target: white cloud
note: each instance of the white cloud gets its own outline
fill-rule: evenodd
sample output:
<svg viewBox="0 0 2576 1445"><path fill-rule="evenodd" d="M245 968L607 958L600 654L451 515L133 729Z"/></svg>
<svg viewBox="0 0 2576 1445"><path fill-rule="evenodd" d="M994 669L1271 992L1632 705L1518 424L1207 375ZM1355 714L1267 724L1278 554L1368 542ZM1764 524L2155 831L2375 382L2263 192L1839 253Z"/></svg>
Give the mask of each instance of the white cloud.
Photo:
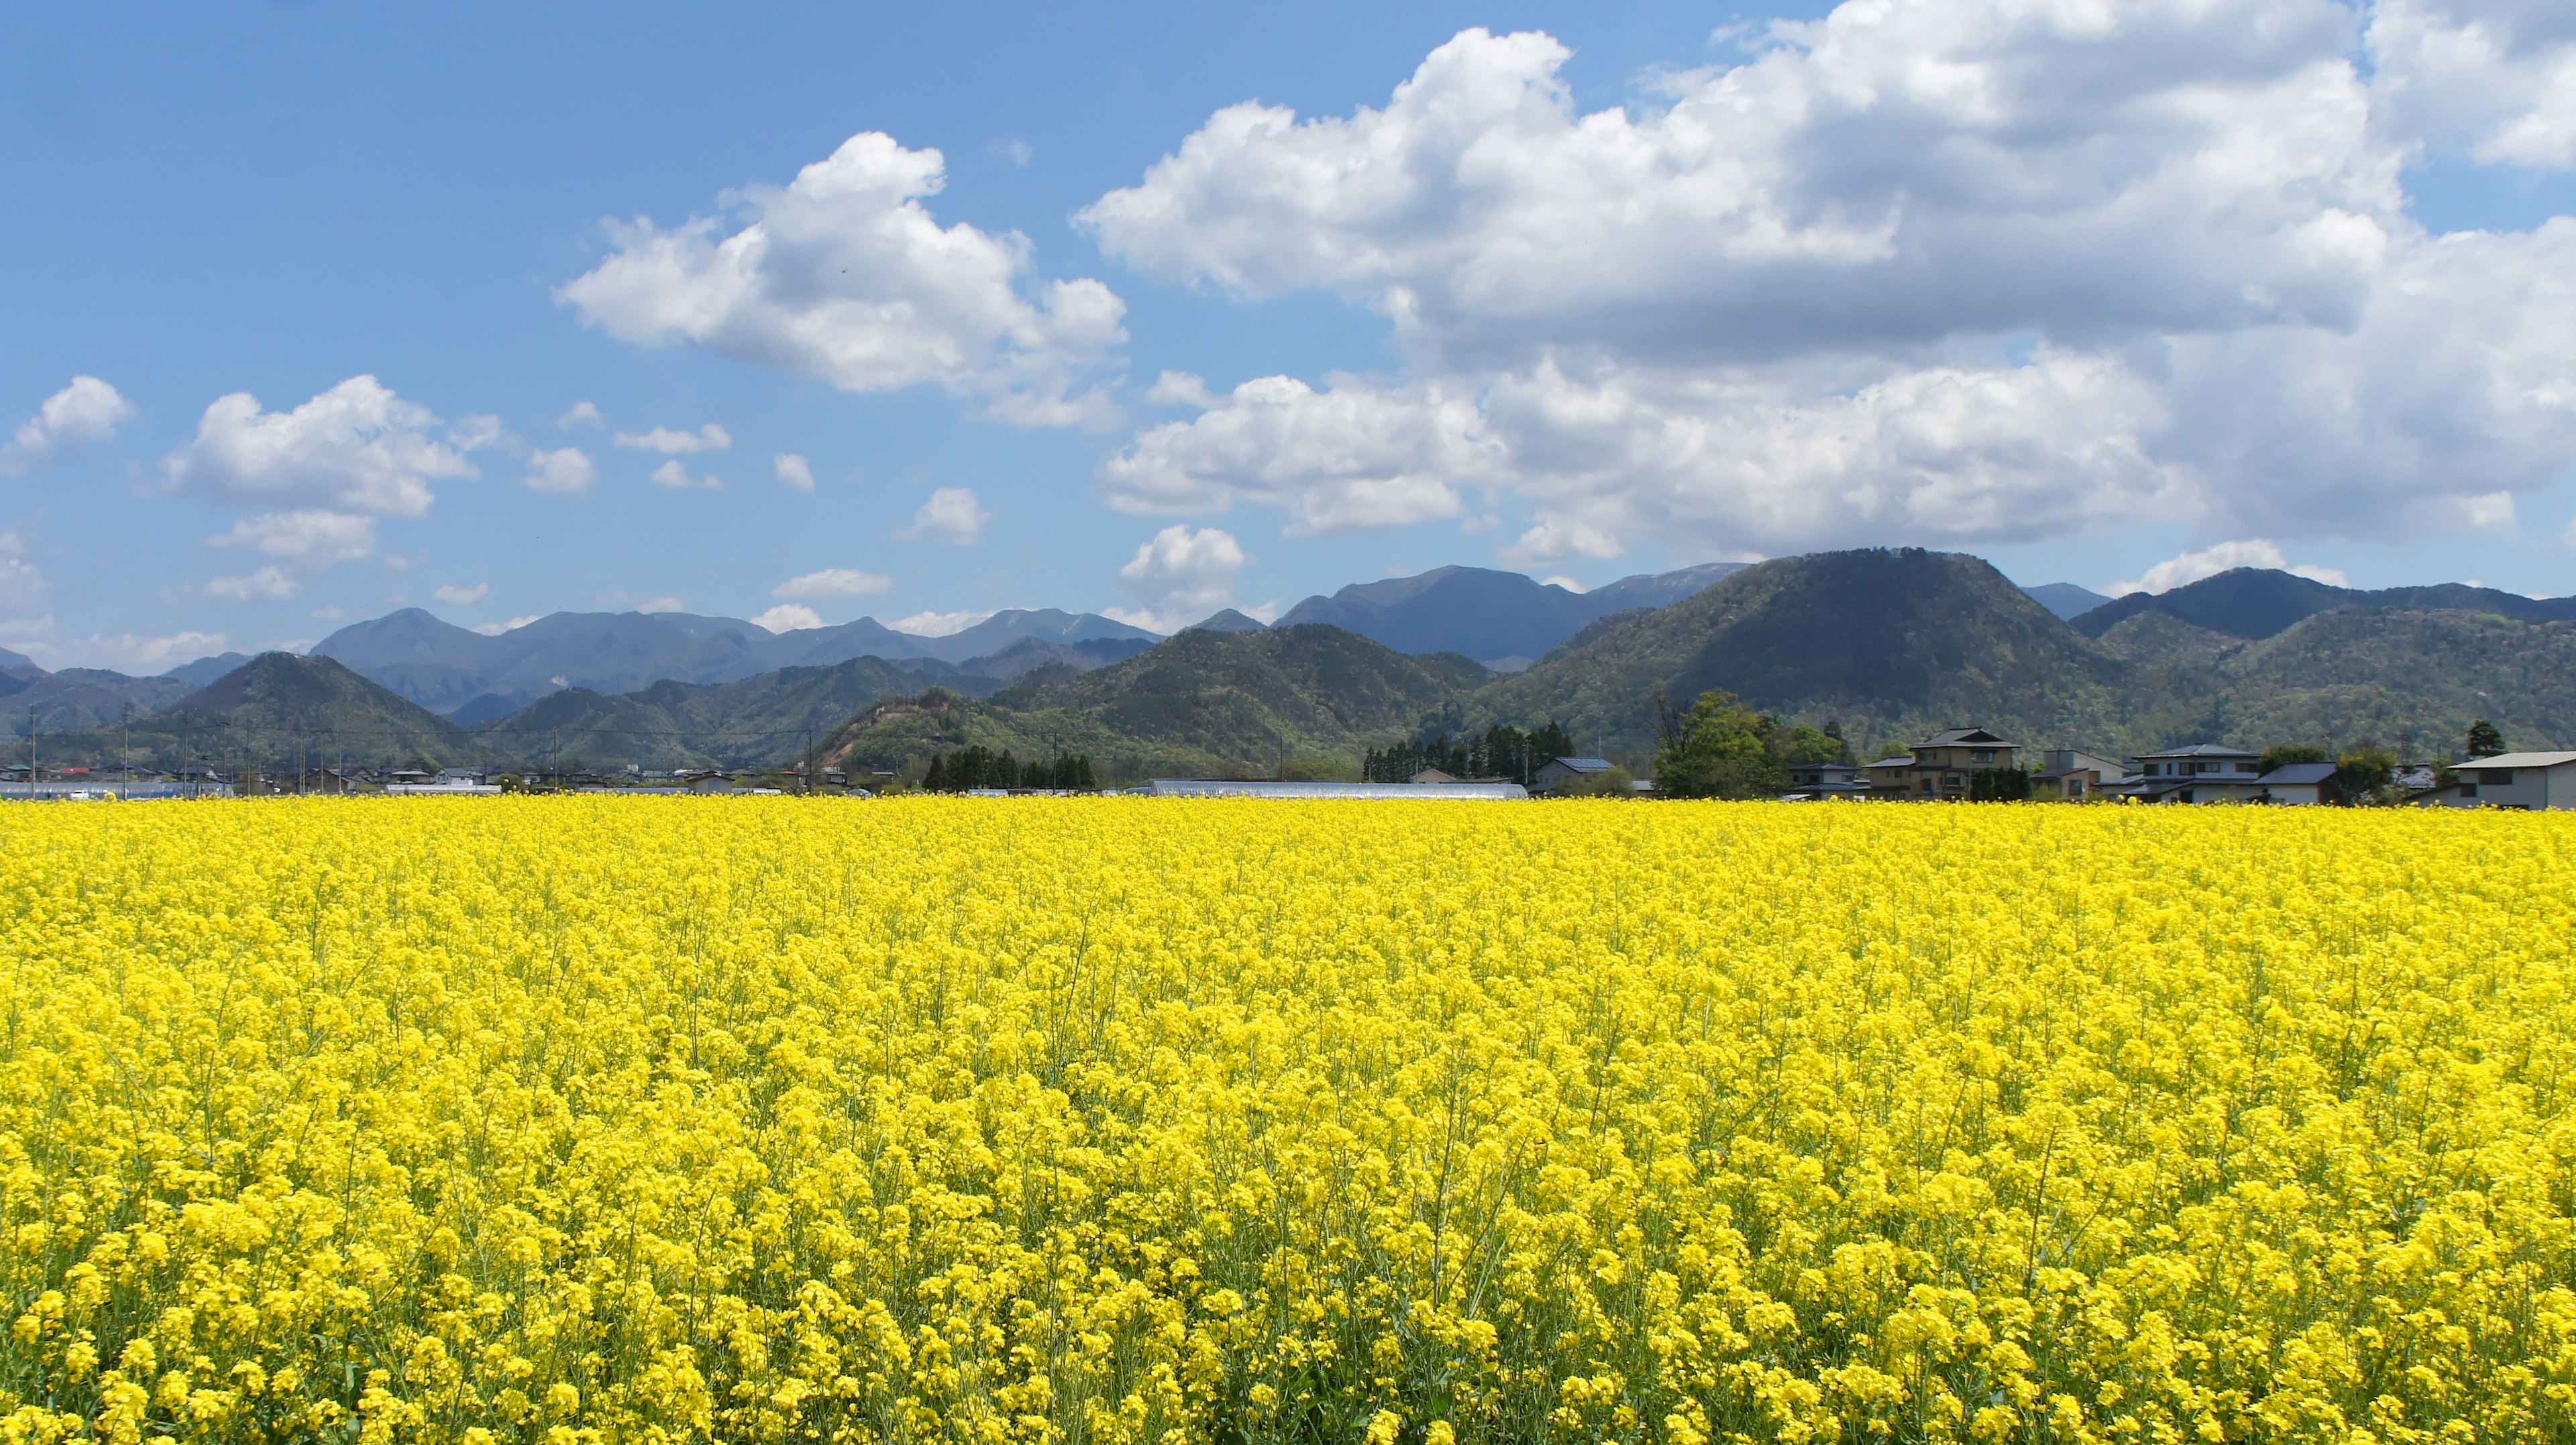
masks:
<svg viewBox="0 0 2576 1445"><path fill-rule="evenodd" d="M1590 590L1587 586L1574 577L1559 574L1549 576L1542 579L1543 584L1560 587L1570 592L1580 595Z"/></svg>
<svg viewBox="0 0 2576 1445"><path fill-rule="evenodd" d="M995 615L993 609L942 612L926 611L914 614L887 624L891 630L927 637L940 637L954 635Z"/></svg>
<svg viewBox="0 0 2576 1445"><path fill-rule="evenodd" d="M976 493L970 487L937 488L916 512L911 523L896 534L899 538L939 540L962 546L975 543L992 514L982 507Z"/></svg>
<svg viewBox="0 0 2576 1445"><path fill-rule="evenodd" d="M537 449L529 457L531 469L523 483L531 489L551 493L573 493L587 490L597 481L598 471L595 462L584 452L575 446L556 449Z"/></svg>
<svg viewBox="0 0 2576 1445"><path fill-rule="evenodd" d="M1175 525L1164 528L1140 547L1119 573L1122 588L1144 605L1138 609L1112 609L1106 614L1152 631L1172 633L1210 614L1230 601L1235 582L1249 559L1234 536L1216 527L1196 529Z"/></svg>
<svg viewBox="0 0 2576 1445"><path fill-rule="evenodd" d="M221 633L184 631L159 637L126 633L65 637L58 633L54 617L48 616L0 622L0 643L23 653L49 670L78 666L95 667L137 675L155 675L181 663L227 650L227 637Z"/></svg>
<svg viewBox="0 0 2576 1445"><path fill-rule="evenodd" d="M202 492L222 502L250 506L296 506L409 517L425 516L434 499L433 482L479 475L459 449L430 435L439 420L424 407L403 400L369 375L349 379L287 413L267 413L247 391L222 397L207 408L194 441L168 455L163 466L173 487Z"/></svg>
<svg viewBox="0 0 2576 1445"><path fill-rule="evenodd" d="M10 442L0 446L0 476L21 475L47 465L83 447L112 440L119 426L135 415L135 409L111 384L92 376L78 375L64 388L45 399L34 416L17 428Z"/></svg>
<svg viewBox="0 0 2576 1445"><path fill-rule="evenodd" d="M539 614L530 614L509 619L505 621L482 624L468 629L484 636L495 636L524 627L540 619Z"/></svg>
<svg viewBox="0 0 2576 1445"><path fill-rule="evenodd" d="M217 577L204 584L204 593L211 598L240 601L259 600L285 600L297 595L301 586L280 568L272 565L262 567L249 574Z"/></svg>
<svg viewBox="0 0 2576 1445"><path fill-rule="evenodd" d="M789 453L779 453L773 459L775 474L782 483L795 490L813 493L816 484L808 461L800 455Z"/></svg>
<svg viewBox="0 0 2576 1445"><path fill-rule="evenodd" d="M636 604L634 610L640 613L649 614L677 612L687 611L685 605L681 599L671 596L662 596L647 599Z"/></svg>
<svg viewBox="0 0 2576 1445"><path fill-rule="evenodd" d="M885 592L893 585L890 576L852 569L827 569L792 578L772 589L771 594L775 598L811 601L833 600Z"/></svg>
<svg viewBox="0 0 2576 1445"><path fill-rule="evenodd" d="M987 153L1016 167L1025 168L1033 159L1034 153L1033 148L1026 140L1015 137L1001 137L987 144Z"/></svg>
<svg viewBox="0 0 2576 1445"><path fill-rule="evenodd" d="M469 606L481 600L491 592L489 584L479 583L469 587L450 584L443 584L433 590L434 600L453 606Z"/></svg>
<svg viewBox="0 0 2576 1445"><path fill-rule="evenodd" d="M14 532L0 531L0 606L19 607L29 605L48 588L49 582L40 569L24 557L24 543Z"/></svg>
<svg viewBox="0 0 2576 1445"><path fill-rule="evenodd" d="M228 532L206 537L205 545L222 548L248 548L295 567L312 569L371 556L376 544L376 518L321 509L301 509L261 514L239 520Z"/></svg>
<svg viewBox="0 0 2576 1445"><path fill-rule="evenodd" d="M2576 168L2576 13L2560 0L2379 0L2371 8L2368 42L2382 122L2399 135L2424 140L2438 150L2465 149L2475 161L2551 169Z"/></svg>
<svg viewBox="0 0 2576 1445"><path fill-rule="evenodd" d="M2349 586L2347 575L2336 569L2310 565L2291 566L2279 545L2265 538L2225 542L2203 550L2187 552L2149 567L2141 578L2109 584L2110 595L2121 596L2143 591L2155 595L2238 568L2263 568L2286 571L2336 587Z"/></svg>
<svg viewBox="0 0 2576 1445"><path fill-rule="evenodd" d="M1407 364L1395 377L1258 378L1219 396L1192 375L1165 373L1146 399L1197 413L1145 429L1101 463L1101 492L1119 510L1203 516L1245 502L1283 510L1293 533L1392 526L1451 516L1479 532L1513 512L1507 560L1613 556L1650 538L1716 554L1897 541L1969 546L2098 533L2152 518L2226 535L2386 537L2513 525L2516 498L2558 483L2576 460L2576 219L2521 233L2429 236L2408 216L2400 177L2417 143L2395 119L2406 77L2365 78L2356 13L2329 0L1915 0L1771 25L1737 63L1646 77L1651 104L1579 116L1557 73L1567 51L1549 36L1466 32L1435 51L1383 108L1309 120L1259 104L1221 110L1141 180L1082 213L1108 251L1151 273L1256 297L1320 287L1386 314ZM2576 40L2576 10L2538 0L2450 0L2448 14L2535 57Z"/></svg>
<svg viewBox="0 0 2576 1445"><path fill-rule="evenodd" d="M556 419L557 428L568 430L578 426L585 426L595 429L605 429L604 415L592 401L584 400L577 403Z"/></svg>
<svg viewBox="0 0 2576 1445"><path fill-rule="evenodd" d="M962 223L942 228L921 201L944 186L944 159L937 150L907 150L885 134L858 134L785 186L751 185L721 197L720 212L665 230L642 218L611 229L615 254L557 293L587 322L624 341L648 347L691 342L731 357L812 376L847 391L872 392L929 384L985 399L995 415L1026 424L1061 425L1115 420L1115 406L1100 390L1077 391L1123 339L1123 303L1098 280L1029 283L1030 247L1024 236L996 236Z"/></svg>
<svg viewBox="0 0 2576 1445"><path fill-rule="evenodd" d="M498 416L476 415L460 418L448 428L447 439L462 451L482 450L505 446L514 450L523 444L509 434Z"/></svg>
<svg viewBox="0 0 2576 1445"><path fill-rule="evenodd" d="M1504 462L1502 451L1481 432L1475 397L1438 384L1385 388L1356 378L1336 377L1322 393L1293 378L1274 376L1247 381L1194 420L1160 424L1103 465L1104 490L1112 507L1128 512L1195 512L1223 510L1237 497L1285 506L1297 518L1294 531L1316 533L1394 525L1457 514L1464 508L1454 483L1487 480Z"/></svg>
<svg viewBox="0 0 2576 1445"><path fill-rule="evenodd" d="M1950 0L1897 6L1853 3L1814 23L1778 22L1747 64L1666 75L1660 107L1579 115L1557 73L1570 52L1551 36L1466 31L1431 54L1384 108L1306 120L1253 102L1220 111L1134 187L1110 193L1081 214L1108 251L1151 273L1257 295L1326 287L1382 310L1410 344L1452 359L1510 363L1537 348L1599 343L1637 358L1762 358L1834 344L1921 343L1952 334L2034 328L2098 334L2350 317L2400 205L2395 160L2367 144L2368 93L2351 65L2352 16L2329 0L2135 0L2115 7Z"/></svg>
<svg viewBox="0 0 2576 1445"><path fill-rule="evenodd" d="M720 478L711 473L696 477L690 475L681 461L674 457L654 470L649 479L657 485L675 489L723 489L724 484Z"/></svg>
<svg viewBox="0 0 2576 1445"><path fill-rule="evenodd" d="M654 451L667 456L695 454L729 448L732 444L731 434L719 423L707 423L694 433L657 426L646 432L615 434L614 443L619 447Z"/></svg>
<svg viewBox="0 0 2576 1445"><path fill-rule="evenodd" d="M783 633L794 630L818 628L824 625L823 618L812 608L798 603L783 603L748 619L755 625L775 633Z"/></svg>

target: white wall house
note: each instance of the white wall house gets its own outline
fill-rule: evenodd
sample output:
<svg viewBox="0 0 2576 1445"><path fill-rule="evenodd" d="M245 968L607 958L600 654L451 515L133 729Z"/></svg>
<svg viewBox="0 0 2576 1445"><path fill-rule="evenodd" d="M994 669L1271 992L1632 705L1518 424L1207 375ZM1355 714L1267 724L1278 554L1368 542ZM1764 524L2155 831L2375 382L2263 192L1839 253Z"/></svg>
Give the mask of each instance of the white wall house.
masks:
<svg viewBox="0 0 2576 1445"><path fill-rule="evenodd" d="M2128 792L2146 802L2210 803L2256 801L2262 792L2259 755L2246 750L2214 744L2202 744L2138 756L2138 777Z"/></svg>
<svg viewBox="0 0 2576 1445"><path fill-rule="evenodd" d="M2514 809L2576 809L2576 751L2510 753L2473 760L2456 765L2457 787L2445 790L2434 799L2441 805L2469 807L2484 806Z"/></svg>

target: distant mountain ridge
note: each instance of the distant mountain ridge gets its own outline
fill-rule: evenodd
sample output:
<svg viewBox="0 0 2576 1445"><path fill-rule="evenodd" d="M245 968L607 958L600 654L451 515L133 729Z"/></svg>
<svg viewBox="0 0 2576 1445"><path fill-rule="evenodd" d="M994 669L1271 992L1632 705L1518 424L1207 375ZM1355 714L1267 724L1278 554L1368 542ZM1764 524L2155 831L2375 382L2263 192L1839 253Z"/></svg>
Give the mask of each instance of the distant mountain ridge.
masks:
<svg viewBox="0 0 2576 1445"><path fill-rule="evenodd" d="M561 690L578 686L607 696L634 692L663 681L716 685L790 667L829 666L861 657L955 663L999 652L1024 639L1059 645L1154 641L1157 635L1105 617L1046 609L1008 610L940 638L898 632L868 617L835 626L774 633L744 620L677 613L557 613L491 636L444 622L423 609L409 608L343 628L314 645L313 655L331 657L436 713L494 717Z"/></svg>
<svg viewBox="0 0 2576 1445"><path fill-rule="evenodd" d="M2164 613L2213 632L2248 640L2270 638L2313 615L2334 610L2397 611L2443 610L2488 613L2524 621L2576 621L2576 597L2539 599L2459 583L2366 590L2340 587L2275 569L2238 568L2160 593L2132 593L2080 614L2072 623L2088 636L2099 638L2129 618L2148 612Z"/></svg>
<svg viewBox="0 0 2576 1445"><path fill-rule="evenodd" d="M1280 617L1278 626L1323 624L1341 627L1405 653L1452 652L1482 661L1521 661L1545 653L1600 616L1627 608L1667 606L1737 571L1745 564L1718 562L1664 574L1632 576L1584 593L1515 572L1451 565L1415 575L1346 586L1330 596L1310 596Z"/></svg>

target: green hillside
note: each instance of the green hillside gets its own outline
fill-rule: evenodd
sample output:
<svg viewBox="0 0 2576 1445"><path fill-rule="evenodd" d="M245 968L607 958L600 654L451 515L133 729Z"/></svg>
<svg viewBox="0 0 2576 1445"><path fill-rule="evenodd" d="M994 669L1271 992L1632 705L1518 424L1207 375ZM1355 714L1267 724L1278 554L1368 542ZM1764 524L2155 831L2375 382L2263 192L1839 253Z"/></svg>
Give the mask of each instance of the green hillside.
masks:
<svg viewBox="0 0 2576 1445"><path fill-rule="evenodd" d="M834 732L824 747L828 762L858 768L904 768L971 744L1008 749L1021 758L1070 752L1092 756L1105 775L1128 778L1157 774L1267 776L1302 759L1355 766L1362 751L1408 736L1427 716L1458 705L1491 674L1467 658L1451 655L1408 656L1336 627L1315 625L1242 633L1189 630L1138 656L1088 673L1058 664L1039 668L981 703L941 691L880 703Z"/></svg>
<svg viewBox="0 0 2576 1445"><path fill-rule="evenodd" d="M886 696L909 694L923 688L921 675L878 658L864 657L830 666L789 668L717 685L662 681L639 691L611 696L580 688L562 690L474 731L487 745L535 767L604 768L758 767L790 761L847 718Z"/></svg>
<svg viewBox="0 0 2576 1445"><path fill-rule="evenodd" d="M44 735L41 759L46 767L115 762L128 747L137 765L168 767L190 762L284 770L297 766L476 766L509 761L460 728L328 658L273 652L260 655L124 730L110 725Z"/></svg>
<svg viewBox="0 0 2576 1445"><path fill-rule="evenodd" d="M2107 643L2127 645L2139 671L2128 690L2134 702L2133 734L2154 744L2210 739L2256 747L2284 741L2374 742L2418 760L2450 757L2476 718L2494 721L2518 749L2576 745L2576 622L2519 620L2483 611L2340 610L2314 614L2269 637L2245 643L2154 614L2139 615L2105 635ZM2152 637L2126 631L2160 623Z"/></svg>
<svg viewBox="0 0 2576 1445"><path fill-rule="evenodd" d="M1732 691L1757 709L1804 722L1838 721L1857 745L1895 744L1971 720L2029 738L2102 739L2125 732L2120 688L2132 669L2081 636L1980 558L1909 549L1822 553L1761 563L1667 608L1606 619L1525 671L1481 690L1467 708L1469 725L1561 718L1582 746L1613 753L1653 747L1659 694L1682 704L1711 687Z"/></svg>

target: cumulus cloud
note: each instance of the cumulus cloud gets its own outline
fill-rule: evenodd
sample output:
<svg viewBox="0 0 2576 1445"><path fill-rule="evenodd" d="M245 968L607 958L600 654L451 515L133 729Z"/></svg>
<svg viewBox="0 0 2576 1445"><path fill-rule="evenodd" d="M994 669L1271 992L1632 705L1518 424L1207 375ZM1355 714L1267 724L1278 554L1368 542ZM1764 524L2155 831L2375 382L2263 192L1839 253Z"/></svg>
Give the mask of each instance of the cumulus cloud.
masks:
<svg viewBox="0 0 2576 1445"><path fill-rule="evenodd" d="M584 426L594 429L605 429L605 421L601 410L590 400L579 401L556 419L557 428L568 430L578 426Z"/></svg>
<svg viewBox="0 0 2576 1445"><path fill-rule="evenodd" d="M2141 578L2109 584L2110 595L2121 596L2139 592L2158 594L2238 568L2261 568L2286 571L2336 587L2349 586L2348 576L2338 569L2309 565L2291 565L2280 546L2266 538L2225 542L2203 550L2187 552L2149 567Z"/></svg>
<svg viewBox="0 0 2576 1445"><path fill-rule="evenodd" d="M300 585L278 566L263 566L248 574L218 577L204 583L204 592L210 598L239 601L291 599L300 591Z"/></svg>
<svg viewBox="0 0 2576 1445"><path fill-rule="evenodd" d="M469 606L480 601L490 593L490 585L479 583L471 586L462 586L454 584L443 584L432 591L434 600L453 606Z"/></svg>
<svg viewBox="0 0 2576 1445"><path fill-rule="evenodd" d="M665 462L651 473L650 480L657 485L675 489L723 489L724 484L720 478L711 473L693 477L679 459L674 458Z"/></svg>
<svg viewBox="0 0 2576 1445"><path fill-rule="evenodd" d="M808 601L833 600L885 592L893 585L890 576L854 569L826 569L792 578L772 589L771 594L774 598Z"/></svg>
<svg viewBox="0 0 2576 1445"><path fill-rule="evenodd" d="M807 459L798 454L780 453L773 457L774 470L778 479L790 488L810 493L815 490L815 480Z"/></svg>
<svg viewBox="0 0 2576 1445"><path fill-rule="evenodd" d="M720 424L710 422L694 432L657 426L643 433L617 433L613 440L618 447L653 451L667 456L695 454L729 448L732 444L730 433Z"/></svg>
<svg viewBox="0 0 2576 1445"><path fill-rule="evenodd" d="M588 490L597 480L598 470L592 459L579 448L567 447L555 449L538 449L529 454L530 471L523 483L533 490L552 493L574 493Z"/></svg>
<svg viewBox="0 0 2576 1445"><path fill-rule="evenodd" d="M540 619L539 614L530 614L498 622L488 623L475 626L468 630L486 636L495 636L524 627Z"/></svg>
<svg viewBox="0 0 2576 1445"><path fill-rule="evenodd" d="M962 546L976 543L992 514L983 508L976 493L970 487L937 488L915 513L911 523L897 533L898 538L936 540Z"/></svg>
<svg viewBox="0 0 2576 1445"><path fill-rule="evenodd" d="M944 159L938 150L908 150L883 133L858 134L785 186L751 185L721 197L718 212L664 230L644 218L610 228L615 253L557 293L584 321L623 341L648 347L690 342L734 358L795 372L856 393L929 385L984 399L995 415L1026 424L1063 425L1115 420L1115 407L1099 389L1081 390L1124 338L1122 301L1095 279L1033 282L1029 244L1023 236L990 234L965 223L941 227L921 200L944 187Z"/></svg>
<svg viewBox="0 0 2576 1445"><path fill-rule="evenodd" d="M2559 340L2576 327L2576 220L2521 233L2428 235L2408 216L2401 176L2421 137L2401 122L2409 73L2370 76L2356 12L2327 0L2144 0L2117 6L1921 0L1771 24L1736 63L1648 77L1651 104L1581 115L1558 74L1568 52L1547 35L1465 32L1433 52L1383 107L1315 118L1256 103L1222 109L1135 184L1081 213L1106 250L1145 272L1250 298L1327 289L1389 317L1405 367L1395 376L1260 377L1222 393L1167 372L1145 399L1195 413L1144 429L1100 464L1101 494L1118 510L1199 516L1247 502L1280 509L1295 533L1455 519L1476 531L1517 513L1501 555L1517 563L1616 555L1646 538L1722 553L1899 540L1954 545L2023 542L2181 519L2221 536L2368 536L2513 525L2516 497L2556 483L2576 458L2576 361ZM2447 0L2444 23L2545 69L2576 21L2537 0ZM2394 55L2396 17L2431 15L2444 0L2402 0L2379 10L2368 49Z"/></svg>
<svg viewBox="0 0 2576 1445"><path fill-rule="evenodd" d="M687 609L681 598L670 596L660 596L646 599L636 604L634 610L640 613L648 614L682 612Z"/></svg>
<svg viewBox="0 0 2576 1445"><path fill-rule="evenodd" d="M1249 559L1234 536L1213 526L1195 530L1176 524L1165 528L1139 547L1132 559L1119 570L1120 586L1143 604L1142 608L1111 608L1106 615L1152 631L1173 633L1224 606L1231 598L1235 582Z"/></svg>
<svg viewBox="0 0 2576 1445"><path fill-rule="evenodd" d="M217 632L185 631L158 636L131 633L67 636L60 633L53 616L0 621L0 644L21 652L51 671L74 666L96 667L140 676L157 674L181 663L227 650L227 636Z"/></svg>
<svg viewBox="0 0 2576 1445"><path fill-rule="evenodd" d="M261 514L239 520L226 532L205 538L206 545L221 548L246 548L298 568L318 568L371 556L376 544L376 518L321 509L299 509Z"/></svg>
<svg viewBox="0 0 2576 1445"><path fill-rule="evenodd" d="M2380 0L2371 7L2368 41L2383 120L2398 135L2424 141L2437 150L2464 149L2477 161L2551 169L2576 168L2576 12L2558 0Z"/></svg>
<svg viewBox="0 0 2576 1445"><path fill-rule="evenodd" d="M1304 287L1331 288L1386 312L1411 344L1456 360L1525 358L1531 348L1596 342L1636 357L1758 359L1839 343L1929 342L1956 332L2045 328L2058 335L2346 319L2358 308L2400 202L2395 161L2367 144L2368 93L2350 63L2351 13L2327 0L2146 0L2074 14L2065 6L1953 0L1900 6L1848 5L1815 23L1778 22L1749 63L1670 76L1657 109L1578 114L1558 72L1570 52L1549 35L1466 32L1434 51L1384 108L1315 119L1248 102L1219 112L1134 187L1110 193L1081 213L1108 251L1151 273L1261 296Z"/></svg>
<svg viewBox="0 0 2576 1445"><path fill-rule="evenodd" d="M64 388L45 399L34 416L19 426L8 443L0 446L0 475L20 475L39 469L83 447L112 440L119 426L134 416L136 410L111 384L92 376L78 375Z"/></svg>
<svg viewBox="0 0 2576 1445"><path fill-rule="evenodd" d="M433 483L479 475L476 468L457 447L432 435L439 421L426 407L403 400L368 374L343 382L287 413L266 413L247 391L221 397L206 409L194 440L165 457L164 470L171 485L235 505L303 507L405 517L425 516L434 499Z"/></svg>
<svg viewBox="0 0 2576 1445"><path fill-rule="evenodd" d="M992 609L985 610L931 611L919 612L887 624L893 630L924 637L941 637L953 635L996 615Z"/></svg>
<svg viewBox="0 0 2576 1445"><path fill-rule="evenodd" d="M820 615L811 607L795 603L782 603L749 619L753 624L775 633L815 628L825 625Z"/></svg>

